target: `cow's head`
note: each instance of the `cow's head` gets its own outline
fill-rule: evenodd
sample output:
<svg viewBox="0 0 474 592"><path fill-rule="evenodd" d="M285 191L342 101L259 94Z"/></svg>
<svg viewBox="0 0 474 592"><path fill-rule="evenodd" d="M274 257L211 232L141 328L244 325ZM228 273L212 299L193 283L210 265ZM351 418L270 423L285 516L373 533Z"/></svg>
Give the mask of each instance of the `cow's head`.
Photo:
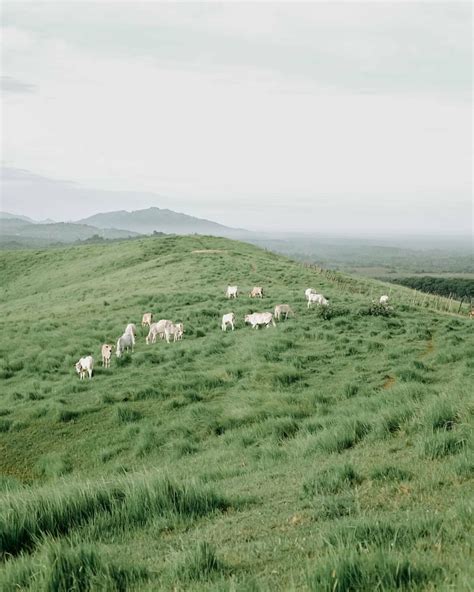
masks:
<svg viewBox="0 0 474 592"><path fill-rule="evenodd" d="M77 373L80 374L82 369L82 365L81 362L77 362L74 366Z"/></svg>

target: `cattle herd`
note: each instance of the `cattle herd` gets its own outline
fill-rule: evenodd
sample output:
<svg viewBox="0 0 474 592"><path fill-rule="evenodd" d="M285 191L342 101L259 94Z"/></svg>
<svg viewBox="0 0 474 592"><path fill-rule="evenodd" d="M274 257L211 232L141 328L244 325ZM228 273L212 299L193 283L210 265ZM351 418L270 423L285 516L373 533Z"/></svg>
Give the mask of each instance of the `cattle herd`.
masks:
<svg viewBox="0 0 474 592"><path fill-rule="evenodd" d="M155 343L158 336L169 344L172 338L174 342L181 340L185 331L183 323L174 323L169 320L162 319L157 322L153 322L153 313L144 313L142 319L142 327L148 327L149 330L145 340L146 344ZM274 312L257 312L245 315L244 322L256 329L263 325L267 328L271 325L276 326L275 320L286 319L294 314L289 304L280 304L275 306ZM131 323L126 326L122 336L118 339L115 347L117 357L120 358L125 351L133 350L135 344L137 331L135 324ZM74 366L81 380L87 376L92 379L94 364L93 357L89 355L81 358ZM320 306L328 306L329 302L323 295L316 292L311 287L305 290L308 309L313 304ZM221 327L222 331L226 331L228 327L235 330L236 317L233 311L222 315ZM110 362L114 346L110 344L103 344L101 349L102 365L106 368L110 367ZM226 295L228 299L237 298L239 292L237 286L227 286ZM253 288L249 294L249 298L263 298L263 288L258 286ZM387 306L389 302L388 295L382 295L379 300L380 304Z"/></svg>

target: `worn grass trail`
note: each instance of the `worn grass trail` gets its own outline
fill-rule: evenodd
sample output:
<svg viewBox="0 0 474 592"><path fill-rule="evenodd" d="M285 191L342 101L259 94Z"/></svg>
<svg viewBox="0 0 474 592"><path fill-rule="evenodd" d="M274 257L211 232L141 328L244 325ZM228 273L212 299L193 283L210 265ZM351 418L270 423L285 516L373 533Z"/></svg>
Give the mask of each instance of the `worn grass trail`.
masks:
<svg viewBox="0 0 474 592"><path fill-rule="evenodd" d="M1 268L0 465L0 589L28 590L469 590L471 580L472 464L472 322L465 318L421 309L393 301L394 312L385 317L369 304L375 290L386 288L370 280L366 292L341 291L330 278L275 254L229 240L197 236L138 240L110 245L0 253ZM103 369L98 365L101 342L115 342L128 322L139 322L144 311L185 323L183 342L145 345L145 331L140 331L135 352ZM243 325L245 313L269 309L288 302L297 314L276 327L257 331ZM303 291L310 285L331 299L330 313L306 308ZM72 367L80 356L91 353L98 362L93 380L79 381ZM232 310L238 317L237 331L220 332L221 315ZM243 296L229 302L224 296L227 284L239 284ZM262 301L247 298L253 285L263 285L266 295Z"/></svg>

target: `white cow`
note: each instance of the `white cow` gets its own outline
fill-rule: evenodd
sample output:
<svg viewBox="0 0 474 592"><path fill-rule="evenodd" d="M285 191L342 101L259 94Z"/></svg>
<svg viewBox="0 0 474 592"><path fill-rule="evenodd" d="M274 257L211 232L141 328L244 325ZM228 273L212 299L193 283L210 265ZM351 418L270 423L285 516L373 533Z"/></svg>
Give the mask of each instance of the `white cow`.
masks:
<svg viewBox="0 0 474 592"><path fill-rule="evenodd" d="M274 311L274 315L275 319L280 320L283 315L284 315L285 319L294 314L293 310L291 308L288 304L282 304L280 305L276 305Z"/></svg>
<svg viewBox="0 0 474 592"><path fill-rule="evenodd" d="M249 297L253 298L258 297L263 298L263 288L261 287L253 287L250 293L249 292Z"/></svg>
<svg viewBox="0 0 474 592"><path fill-rule="evenodd" d="M134 346L135 344L135 339L137 331L136 328L135 324L131 323L127 325L124 332L124 336L126 334L130 334L132 338L133 344Z"/></svg>
<svg viewBox="0 0 474 592"><path fill-rule="evenodd" d="M387 305L389 301L389 299L388 295L382 295L380 298L379 303L383 305Z"/></svg>
<svg viewBox="0 0 474 592"><path fill-rule="evenodd" d="M328 306L329 304L328 300L322 296L324 295L314 293L310 293L308 297L308 303L307 307L309 308L310 307L312 303L316 303L317 305Z"/></svg>
<svg viewBox="0 0 474 592"><path fill-rule="evenodd" d="M310 293L311 294L315 294L317 292L312 288L307 288L305 291L305 297L308 301Z"/></svg>
<svg viewBox="0 0 474 592"><path fill-rule="evenodd" d="M110 367L110 362L111 356L114 346L109 344L103 344L101 349L102 361L102 365L105 367Z"/></svg>
<svg viewBox="0 0 474 592"><path fill-rule="evenodd" d="M157 335L159 335L161 339L165 336L165 329L168 324L172 325L172 321L163 319L153 324L150 327L149 332L146 338L146 342L147 344L151 343L155 343Z"/></svg>
<svg viewBox="0 0 474 592"><path fill-rule="evenodd" d="M273 318L273 314L270 312L264 312L260 313L256 313L245 315L244 319L245 323L252 325L252 328L256 328L258 329L260 325L265 325L268 329L270 323L276 326L275 322Z"/></svg>
<svg viewBox="0 0 474 592"><path fill-rule="evenodd" d="M128 351L130 348L133 353L133 349L135 341L133 334L128 332L122 335L118 340L116 346L116 356L121 358L122 353L126 350Z"/></svg>
<svg viewBox="0 0 474 592"><path fill-rule="evenodd" d="M165 325L164 332L167 343L170 343L170 337L173 336L173 341L175 342L182 339L184 331L184 327L183 323L177 323L175 324L171 322Z"/></svg>
<svg viewBox="0 0 474 592"><path fill-rule="evenodd" d="M238 286L230 286L230 285L227 287L226 296L228 299L233 298L237 298L238 290Z"/></svg>
<svg viewBox="0 0 474 592"><path fill-rule="evenodd" d="M150 327L153 321L153 313L144 313L142 319L142 327L148 326Z"/></svg>
<svg viewBox="0 0 474 592"><path fill-rule="evenodd" d="M226 331L227 327L227 325L231 325L232 330L234 330L235 318L235 316L233 312L229 312L231 313L224 314L222 317L222 321L221 325L222 331Z"/></svg>
<svg viewBox="0 0 474 592"><path fill-rule="evenodd" d="M85 378L86 372L91 380L93 371L94 363L94 358L90 355L81 358L75 365L76 372L78 373L81 380Z"/></svg>

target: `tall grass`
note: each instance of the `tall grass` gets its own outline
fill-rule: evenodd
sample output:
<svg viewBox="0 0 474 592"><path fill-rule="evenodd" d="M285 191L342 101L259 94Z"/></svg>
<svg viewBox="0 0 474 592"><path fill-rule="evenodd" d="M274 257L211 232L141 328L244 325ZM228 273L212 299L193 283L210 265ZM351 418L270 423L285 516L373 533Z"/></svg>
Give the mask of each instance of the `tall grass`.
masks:
<svg viewBox="0 0 474 592"><path fill-rule="evenodd" d="M11 494L5 498L0 506L0 554L4 556L31 549L46 535L59 536L101 517L102 526L121 531L125 528L131 528L144 524L155 516L176 516L184 520L198 517L217 510L223 511L230 506L230 501L213 491L193 484L178 484L166 478L148 477L139 479L128 479L94 486L86 485L65 485L61 488L47 489L35 495L24 493L20 495Z"/></svg>
<svg viewBox="0 0 474 592"><path fill-rule="evenodd" d="M314 592L353 592L405 590L421 589L430 582L434 583L439 579L440 569L432 566L426 561L415 564L406 557L381 553L374 553L366 555L356 553L348 548L342 553L325 560L308 576L308 588Z"/></svg>

